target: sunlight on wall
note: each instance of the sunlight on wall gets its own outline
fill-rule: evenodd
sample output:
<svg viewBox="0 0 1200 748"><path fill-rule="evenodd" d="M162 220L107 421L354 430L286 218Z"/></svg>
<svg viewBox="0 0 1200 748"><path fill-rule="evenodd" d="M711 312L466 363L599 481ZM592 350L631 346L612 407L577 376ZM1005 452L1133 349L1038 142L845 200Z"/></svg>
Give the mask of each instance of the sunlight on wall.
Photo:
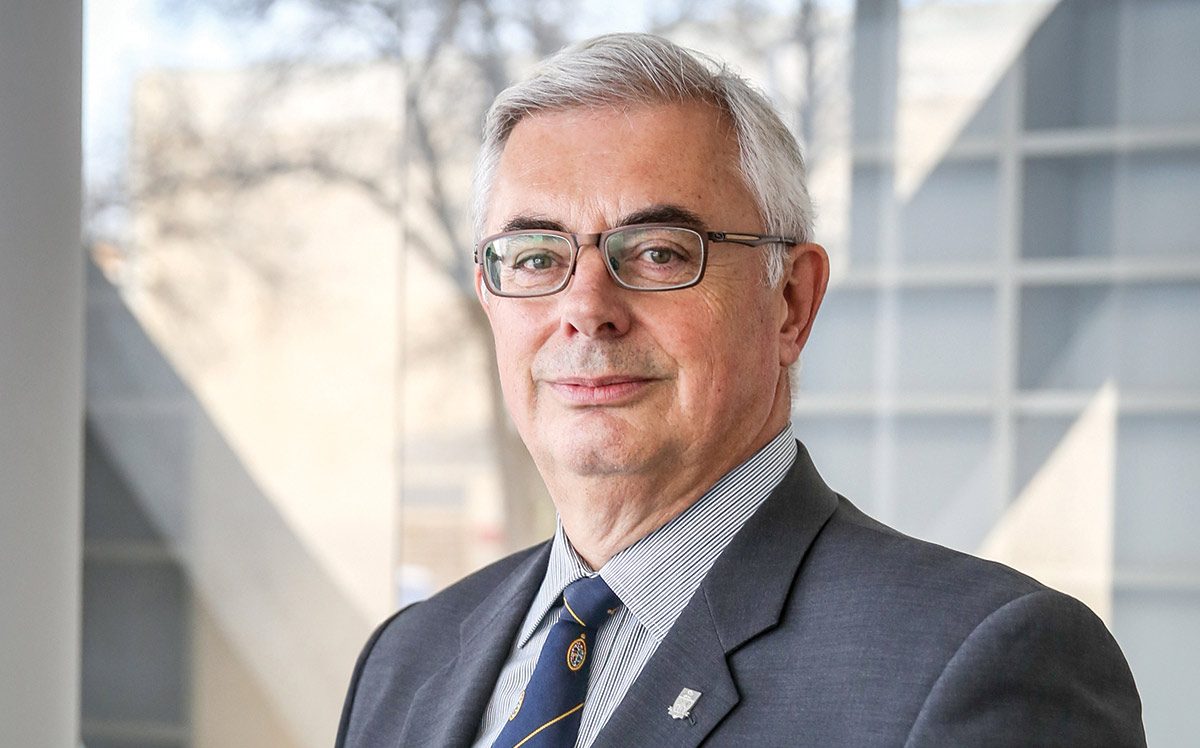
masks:
<svg viewBox="0 0 1200 748"><path fill-rule="evenodd" d="M979 110L981 93L991 91L1021 53L1029 39L1055 5L1057 0L1021 0L1014 2L963 4L929 3L906 9L901 15L898 63L896 129L896 191L905 200L920 187L929 173L939 165L947 149L954 143L969 120Z"/></svg>
<svg viewBox="0 0 1200 748"><path fill-rule="evenodd" d="M1111 627L1113 588L1113 530L1117 418L1117 388L1110 382L1102 387L978 549L982 556L1014 567L1048 585L1081 599Z"/></svg>

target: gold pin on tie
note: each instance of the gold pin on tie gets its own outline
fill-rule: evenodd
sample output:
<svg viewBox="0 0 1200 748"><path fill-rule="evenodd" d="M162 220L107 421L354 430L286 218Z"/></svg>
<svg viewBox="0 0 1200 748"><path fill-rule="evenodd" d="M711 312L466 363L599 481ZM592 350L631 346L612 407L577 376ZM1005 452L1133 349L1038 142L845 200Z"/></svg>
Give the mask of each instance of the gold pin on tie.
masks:
<svg viewBox="0 0 1200 748"><path fill-rule="evenodd" d="M573 672L578 671L583 665L586 660L587 654L587 648L585 635L581 634L578 638L571 642L568 648L566 660L569 669Z"/></svg>

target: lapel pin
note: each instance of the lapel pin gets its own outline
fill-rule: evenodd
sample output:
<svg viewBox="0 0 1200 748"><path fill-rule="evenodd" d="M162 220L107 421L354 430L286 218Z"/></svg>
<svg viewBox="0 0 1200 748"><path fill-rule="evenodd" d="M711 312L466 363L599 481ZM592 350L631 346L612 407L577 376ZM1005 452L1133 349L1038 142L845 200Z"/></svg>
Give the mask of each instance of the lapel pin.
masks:
<svg viewBox="0 0 1200 748"><path fill-rule="evenodd" d="M691 717L691 710L702 694L699 691L688 688L683 688L675 700L672 706L668 707L668 714L674 719L687 719L694 722Z"/></svg>

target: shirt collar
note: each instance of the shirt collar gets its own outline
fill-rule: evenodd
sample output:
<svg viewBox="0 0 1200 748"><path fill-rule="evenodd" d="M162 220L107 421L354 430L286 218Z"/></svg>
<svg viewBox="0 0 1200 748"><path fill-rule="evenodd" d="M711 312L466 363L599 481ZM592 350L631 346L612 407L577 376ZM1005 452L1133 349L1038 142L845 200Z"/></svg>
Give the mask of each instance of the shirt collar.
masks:
<svg viewBox="0 0 1200 748"><path fill-rule="evenodd" d="M775 438L738 467L734 468L681 514L611 558L599 572L592 572L571 546L560 519L557 523L546 574L525 618L518 643L523 648L561 597L562 590L577 579L598 573L640 623L661 643L721 552L785 476L798 453L790 422Z"/></svg>
<svg viewBox="0 0 1200 748"><path fill-rule="evenodd" d="M583 577L595 574L578 555L571 546L560 519L556 519L556 530L552 544L547 570L542 583L532 603L522 626L519 642L520 648L525 646L549 611L557 604L564 589L573 582Z"/></svg>

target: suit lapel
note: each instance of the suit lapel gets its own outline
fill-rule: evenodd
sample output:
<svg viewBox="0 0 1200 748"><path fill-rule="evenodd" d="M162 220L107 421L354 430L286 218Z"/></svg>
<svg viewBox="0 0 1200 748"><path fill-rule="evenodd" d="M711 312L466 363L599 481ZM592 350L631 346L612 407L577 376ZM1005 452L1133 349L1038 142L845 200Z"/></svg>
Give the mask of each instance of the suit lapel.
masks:
<svg viewBox="0 0 1200 748"><path fill-rule="evenodd" d="M727 664L725 653L706 610L696 610L697 595L643 670L593 743L591 748L622 748L632 745L678 748L698 745L738 701L738 693ZM673 719L667 711L684 687L702 692L688 719Z"/></svg>
<svg viewBox="0 0 1200 748"><path fill-rule="evenodd" d="M820 478L802 444L795 462L782 483L729 544L593 744L593 748L619 748L630 745L652 745L658 748L689 748L699 745L740 701L735 674L729 669L728 656L752 638L778 624L804 555L837 506L837 497ZM688 719L673 719L666 711L684 687L702 692Z"/></svg>
<svg viewBox="0 0 1200 748"><path fill-rule="evenodd" d="M550 543L523 563L468 616L461 622L459 655L425 683L415 694L398 746L468 746L473 740L499 675L521 623L545 573L550 548Z"/></svg>

